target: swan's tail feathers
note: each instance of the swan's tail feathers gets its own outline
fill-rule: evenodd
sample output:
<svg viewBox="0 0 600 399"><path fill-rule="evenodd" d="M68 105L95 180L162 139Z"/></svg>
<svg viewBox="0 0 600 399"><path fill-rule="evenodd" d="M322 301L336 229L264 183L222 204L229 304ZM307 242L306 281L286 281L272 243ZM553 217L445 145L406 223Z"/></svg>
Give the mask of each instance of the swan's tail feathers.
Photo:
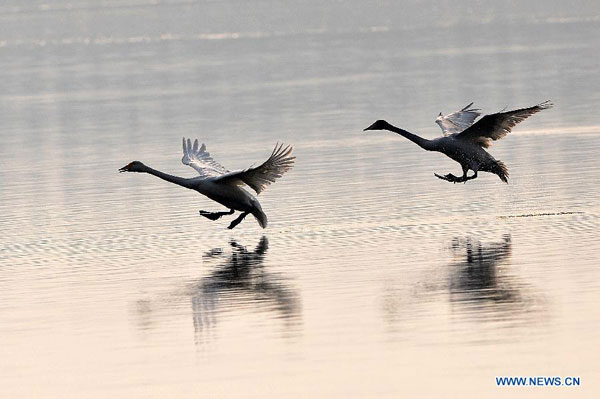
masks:
<svg viewBox="0 0 600 399"><path fill-rule="evenodd" d="M251 212L256 219L259 224L263 229L267 227L268 221L266 214L263 212L261 207L259 203L257 201L254 208Z"/></svg>
<svg viewBox="0 0 600 399"><path fill-rule="evenodd" d="M499 177L503 182L508 183L509 172L507 167L502 161L496 160L494 164L492 165L491 172L499 176Z"/></svg>

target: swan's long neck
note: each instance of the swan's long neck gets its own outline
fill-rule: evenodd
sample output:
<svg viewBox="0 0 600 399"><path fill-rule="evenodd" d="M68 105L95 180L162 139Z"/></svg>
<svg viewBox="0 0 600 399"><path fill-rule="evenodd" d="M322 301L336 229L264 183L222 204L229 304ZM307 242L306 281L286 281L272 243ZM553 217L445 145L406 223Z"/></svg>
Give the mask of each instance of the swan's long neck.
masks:
<svg viewBox="0 0 600 399"><path fill-rule="evenodd" d="M164 180L181 186L192 189L194 187L190 179L185 178L177 176L170 175L166 173L159 171L144 165L145 167L144 173L145 172L160 178Z"/></svg>
<svg viewBox="0 0 600 399"><path fill-rule="evenodd" d="M406 138L415 143L425 150L432 150L431 140L426 139L394 126L389 123L386 129L387 130L394 132Z"/></svg>

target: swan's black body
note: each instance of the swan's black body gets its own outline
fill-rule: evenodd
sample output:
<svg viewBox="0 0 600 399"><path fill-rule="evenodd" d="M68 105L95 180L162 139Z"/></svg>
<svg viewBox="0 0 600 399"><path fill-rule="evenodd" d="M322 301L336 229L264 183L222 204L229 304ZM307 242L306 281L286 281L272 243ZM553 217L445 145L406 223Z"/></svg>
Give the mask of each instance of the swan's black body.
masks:
<svg viewBox="0 0 600 399"><path fill-rule="evenodd" d="M205 145L199 146L199 141L195 140L193 146L191 140L183 138L183 163L190 166L199 172L200 176L193 178L186 178L170 175L149 167L138 161L134 161L119 169L120 172L129 172L148 173L169 182L194 190L223 205L228 208L229 212L209 212L201 210L200 215L210 220L217 220L226 215L232 215L236 210L242 212L227 228L232 229L244 220L247 215L252 214L263 229L267 226L267 218L257 198L242 187L244 185L251 187L258 194L282 175L293 166L295 157L291 156L292 147L288 146L284 148L282 143L277 145L268 159L259 166L239 171L230 172L215 161L206 150Z"/></svg>
<svg viewBox="0 0 600 399"><path fill-rule="evenodd" d="M490 146L492 141L504 137L518 123L535 113L553 106L548 101L533 107L487 115L463 131L431 140L426 139L394 126L383 120L379 120L363 130L386 130L394 132L410 140L426 150L441 152L461 165L463 174L460 178L450 173L443 176L435 174L438 178L454 183L463 182L477 178L479 171L496 174L503 182L508 183L508 169L504 163L496 159L484 149ZM475 173L471 176L467 175L469 169Z"/></svg>

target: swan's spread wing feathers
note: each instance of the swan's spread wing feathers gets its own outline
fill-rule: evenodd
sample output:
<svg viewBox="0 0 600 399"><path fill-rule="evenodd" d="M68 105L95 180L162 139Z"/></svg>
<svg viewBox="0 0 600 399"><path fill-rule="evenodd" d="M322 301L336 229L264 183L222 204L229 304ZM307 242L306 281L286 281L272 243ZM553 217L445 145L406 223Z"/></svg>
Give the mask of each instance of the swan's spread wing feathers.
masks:
<svg viewBox="0 0 600 399"><path fill-rule="evenodd" d="M513 127L530 116L545 109L551 108L553 104L547 101L535 106L516 110L487 115L482 118L470 127L455 136L457 139L468 140L473 142L485 148L489 147L493 141L501 139L509 133Z"/></svg>
<svg viewBox="0 0 600 399"><path fill-rule="evenodd" d="M205 144L202 144L199 148L199 143L197 139L194 141L193 146L190 139L183 138L183 154L182 163L190 166L196 170L202 177L218 177L230 172L214 160L206 150Z"/></svg>
<svg viewBox="0 0 600 399"><path fill-rule="evenodd" d="M218 177L215 182L238 185L245 184L249 186L259 194L269 185L279 178L287 171L293 167L295 157L290 155L294 149L290 146L283 147L283 144L274 146L275 147L270 157L264 163L257 167L253 167L240 171L231 172Z"/></svg>
<svg viewBox="0 0 600 399"><path fill-rule="evenodd" d="M473 103L467 104L467 106L460 110L444 116L440 113L436 121L445 136L462 132L473 124L474 120L480 115L480 109L472 108Z"/></svg>

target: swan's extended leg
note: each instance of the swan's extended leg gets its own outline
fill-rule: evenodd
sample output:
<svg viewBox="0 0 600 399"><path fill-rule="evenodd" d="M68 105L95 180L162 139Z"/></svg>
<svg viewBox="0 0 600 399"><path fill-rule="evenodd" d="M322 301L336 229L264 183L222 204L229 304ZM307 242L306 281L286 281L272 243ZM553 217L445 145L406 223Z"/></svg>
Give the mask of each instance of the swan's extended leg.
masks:
<svg viewBox="0 0 600 399"><path fill-rule="evenodd" d="M477 170L473 168L474 172L474 175L470 177L468 175L469 166L461 165L462 166L463 174L460 178L450 173L444 176L441 176L437 174L435 174L435 176L443 180L445 180L454 183L458 183L462 182L465 183L469 180L471 180L477 178Z"/></svg>
<svg viewBox="0 0 600 399"><path fill-rule="evenodd" d="M454 183L458 183L462 182L465 183L469 180L471 180L477 178L477 169L473 169L474 173L474 175L470 177L468 175L469 166L460 165L462 166L463 174L460 178L450 173L443 176L439 175L436 173L434 173L435 176L443 180L445 180Z"/></svg>
<svg viewBox="0 0 600 399"><path fill-rule="evenodd" d="M469 167L465 165L461 165L462 167L463 172L463 176L459 180L465 184L466 184L467 181L473 179L477 177L476 175L476 171L475 170L475 175L471 177L468 177L468 173Z"/></svg>
<svg viewBox="0 0 600 399"><path fill-rule="evenodd" d="M211 220L217 220L223 216L226 215L230 215L234 213L234 209L230 209L230 211L228 212L209 212L201 210L199 211L200 215L205 217Z"/></svg>
<svg viewBox="0 0 600 399"><path fill-rule="evenodd" d="M467 175L468 173L468 166L462 165L461 165L463 172L463 176L459 179L463 182L464 182L465 184L468 179Z"/></svg>
<svg viewBox="0 0 600 399"><path fill-rule="evenodd" d="M239 215L236 219L232 221L228 227L228 229L232 229L235 227L244 220L244 218L250 213L248 212L243 212L243 213Z"/></svg>
<svg viewBox="0 0 600 399"><path fill-rule="evenodd" d="M463 179L464 177L464 183L465 183L469 180L471 180L477 178L478 166L477 164L472 164L470 167L473 170L474 174L470 177L467 176L467 172L470 166L463 166L463 170L464 174Z"/></svg>
<svg viewBox="0 0 600 399"><path fill-rule="evenodd" d="M466 184L466 180L470 180L474 179L478 177L477 170L474 170L474 175L471 175L473 176L467 178L465 181Z"/></svg>

